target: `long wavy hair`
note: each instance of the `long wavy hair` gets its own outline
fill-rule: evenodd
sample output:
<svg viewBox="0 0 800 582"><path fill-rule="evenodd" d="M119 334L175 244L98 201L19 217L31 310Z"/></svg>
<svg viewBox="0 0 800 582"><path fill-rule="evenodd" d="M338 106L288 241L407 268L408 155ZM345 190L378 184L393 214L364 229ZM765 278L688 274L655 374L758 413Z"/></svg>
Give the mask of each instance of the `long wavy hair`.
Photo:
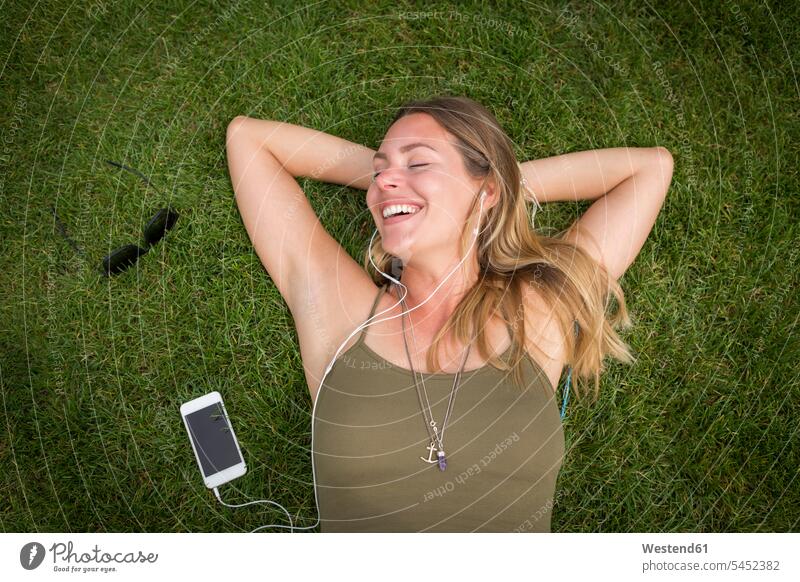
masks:
<svg viewBox="0 0 800 582"><path fill-rule="evenodd" d="M468 174L475 179L487 179L487 184L493 182L499 195L498 202L485 213L476 245L479 270L479 281L469 290L432 342L426 357L427 369L441 371L438 353L439 344L451 329L460 343L475 342L480 353L489 364L501 370L511 370L514 384L524 390L522 363L525 354L526 336L523 312L523 287L534 286L556 318L566 340L566 364L572 368L576 395L585 395L587 379L594 378L594 399L599 395L599 380L605 355L626 363L635 361L627 345L614 330L631 326L621 287L596 260L580 248L562 239L563 231L552 237L536 234L530 219L529 200L524 196L520 170L510 139L489 110L466 96L440 96L429 99L409 101L400 107L390 125L405 116L415 113L427 113L455 138ZM509 364L490 350L485 331L488 320L494 313L502 317L512 330L512 347ZM386 279L371 266L370 257L381 270L391 274L393 256L384 250L379 233L365 253L364 267L378 286ZM465 227L461 235L461 257L468 251L471 230ZM479 200L475 197L469 216L477 214ZM613 299L617 302L617 310L611 311Z"/></svg>

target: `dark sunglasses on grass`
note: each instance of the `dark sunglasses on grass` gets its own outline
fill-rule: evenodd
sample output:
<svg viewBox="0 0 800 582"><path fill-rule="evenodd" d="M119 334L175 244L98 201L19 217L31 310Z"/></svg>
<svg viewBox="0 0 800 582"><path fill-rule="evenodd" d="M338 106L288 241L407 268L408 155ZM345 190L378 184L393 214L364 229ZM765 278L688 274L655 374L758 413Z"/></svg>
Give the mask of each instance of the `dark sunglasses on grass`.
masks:
<svg viewBox="0 0 800 582"><path fill-rule="evenodd" d="M175 210L168 206L157 211L144 227L144 247L131 244L119 247L102 259L101 273L108 276L119 273L134 264L140 257L148 252L152 246L159 242L174 225L179 216ZM60 234L82 258L86 260L86 254L69 236L64 225L59 218L54 205L51 205L54 220ZM113 161L105 160L108 164L136 174L155 190L161 194L150 181L147 177L137 170Z"/></svg>
<svg viewBox="0 0 800 582"><path fill-rule="evenodd" d="M134 244L128 244L114 250L102 259L102 272L106 275L117 274L132 266L141 256L145 254L164 237L167 231L173 227L178 217L177 212L170 208L161 208L149 221L144 228L143 235L144 247Z"/></svg>
<svg viewBox="0 0 800 582"><path fill-rule="evenodd" d="M153 245L157 244L174 225L179 215L172 207L166 207L158 210L145 226L143 232L144 247L133 244L129 244L115 249L103 258L101 272L108 276L119 273L133 265L140 257L148 252ZM108 164L128 171L137 175L158 192L149 179L137 170L109 160L105 160Z"/></svg>

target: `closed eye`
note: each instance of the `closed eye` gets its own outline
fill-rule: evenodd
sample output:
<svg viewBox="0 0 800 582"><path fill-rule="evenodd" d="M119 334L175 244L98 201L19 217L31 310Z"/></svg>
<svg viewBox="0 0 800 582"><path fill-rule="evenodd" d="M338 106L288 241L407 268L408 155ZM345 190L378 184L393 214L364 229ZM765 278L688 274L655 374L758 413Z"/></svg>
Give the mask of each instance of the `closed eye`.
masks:
<svg viewBox="0 0 800 582"><path fill-rule="evenodd" d="M423 167L429 165L429 164L425 163L427 164L420 164L410 165L409 168L414 168ZM373 173L373 180L382 172L378 171Z"/></svg>

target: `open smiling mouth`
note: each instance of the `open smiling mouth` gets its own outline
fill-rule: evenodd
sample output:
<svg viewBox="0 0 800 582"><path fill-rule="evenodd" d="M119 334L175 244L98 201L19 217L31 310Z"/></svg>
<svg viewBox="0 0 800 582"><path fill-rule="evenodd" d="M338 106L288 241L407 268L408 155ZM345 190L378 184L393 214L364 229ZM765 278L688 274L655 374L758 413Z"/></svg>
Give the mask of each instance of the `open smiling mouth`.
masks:
<svg viewBox="0 0 800 582"><path fill-rule="evenodd" d="M424 208L419 208L415 210L408 207L398 213L395 213L388 217L383 217L383 223L386 225L392 225L398 223L407 221L420 214L423 212Z"/></svg>

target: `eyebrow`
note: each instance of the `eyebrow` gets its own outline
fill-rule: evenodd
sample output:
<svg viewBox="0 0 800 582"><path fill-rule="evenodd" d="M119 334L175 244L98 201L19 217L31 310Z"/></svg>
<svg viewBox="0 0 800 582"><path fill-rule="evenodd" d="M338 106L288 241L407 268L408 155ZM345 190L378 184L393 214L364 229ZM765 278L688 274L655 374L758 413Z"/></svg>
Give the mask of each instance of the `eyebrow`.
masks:
<svg viewBox="0 0 800 582"><path fill-rule="evenodd" d="M412 149L419 147L425 147L430 149L438 153L436 149L429 145L421 142L416 142L414 143L408 144L399 148L400 153L404 153ZM377 152L373 157L373 161L377 159L388 159L387 155L381 152Z"/></svg>

